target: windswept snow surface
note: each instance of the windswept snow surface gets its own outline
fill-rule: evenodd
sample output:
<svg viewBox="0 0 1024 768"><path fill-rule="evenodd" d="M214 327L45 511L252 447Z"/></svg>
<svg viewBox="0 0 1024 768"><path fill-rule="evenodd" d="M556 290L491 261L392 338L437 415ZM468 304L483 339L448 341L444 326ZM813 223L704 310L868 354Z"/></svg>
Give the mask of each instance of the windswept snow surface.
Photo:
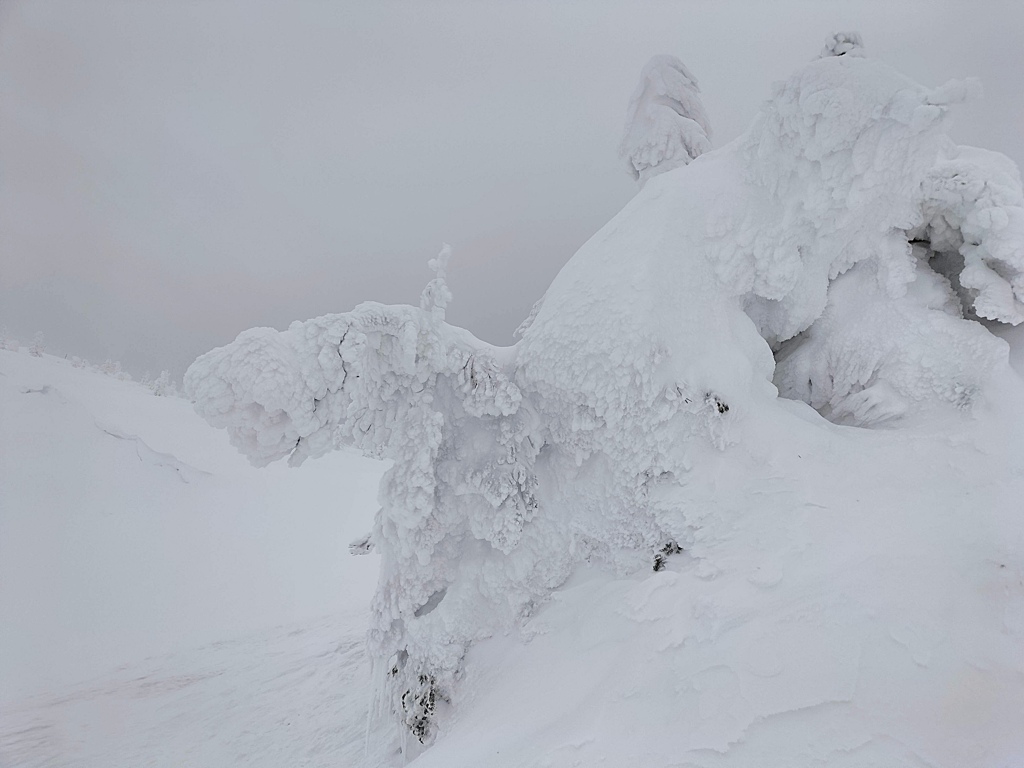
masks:
<svg viewBox="0 0 1024 768"><path fill-rule="evenodd" d="M142 386L81 369L54 358L0 350L0 765L4 768L181 766L353 766L361 756L371 689L365 639L369 602L379 565L375 556L351 558L346 544L371 524L383 463L340 452L295 471L282 467L256 471L182 399L156 396Z"/></svg>
<svg viewBox="0 0 1024 768"><path fill-rule="evenodd" d="M443 263L420 308L370 304L277 330L255 329L196 361L185 380L200 412L258 462L316 455L346 444L395 460L368 543L383 554L369 637L378 689L368 743L370 765L475 766L939 766L1024 766L1024 387L1010 366L1009 346L979 321L1018 323L1024 300L1024 200L1018 171L1001 156L953 145L943 131L948 110L975 88L959 81L931 90L861 56L826 56L777 85L746 136L649 180L634 200L569 260L524 326L517 347L497 350L444 323Z"/></svg>
<svg viewBox="0 0 1024 768"><path fill-rule="evenodd" d="M871 431L831 426L803 404L781 404L778 412L746 419L743 443L704 457L673 499L696 534L689 551L668 558L665 570L617 577L599 569L580 570L519 632L482 642L471 649L450 724L434 746L414 763L418 768L488 766L667 766L752 768L964 766L1014 768L1024 765L1024 438L1024 385L1013 377L970 417L955 416L903 431Z"/></svg>

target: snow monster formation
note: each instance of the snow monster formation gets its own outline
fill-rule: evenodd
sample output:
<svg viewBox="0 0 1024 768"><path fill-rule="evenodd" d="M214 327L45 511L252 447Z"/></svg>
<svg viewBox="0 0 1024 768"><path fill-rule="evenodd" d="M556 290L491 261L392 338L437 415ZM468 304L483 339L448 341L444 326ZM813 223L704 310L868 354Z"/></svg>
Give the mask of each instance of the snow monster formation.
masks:
<svg viewBox="0 0 1024 768"><path fill-rule="evenodd" d="M517 345L498 349L445 322L447 247L432 265L436 274L416 307L365 303L348 312L294 323L284 332L257 327L195 361L184 382L197 410L258 465L287 457L293 465L346 445L394 463L382 480L374 529L353 549L380 553L381 571L369 634L378 694L375 722L396 722L394 745L408 760L433 741L457 699L467 649L479 640L520 625L584 562L621 574L657 571L681 551L698 560L707 530L687 488L709 457L759 439L758 416L800 399L833 423L897 428L940 413L956 419L983 398L990 378L1007 368L1007 346L984 326L1024 320L1024 198L1017 169L1002 155L954 145L944 132L947 112L973 89L968 82L927 89L861 54L858 36L846 36L775 88L748 131L735 141L662 173L652 164L636 197L569 260L522 327ZM681 77L689 74L666 59L659 61Z"/></svg>
<svg viewBox="0 0 1024 768"><path fill-rule="evenodd" d="M640 82L630 102L627 112L626 130L620 148L620 156L626 161L629 172L642 187L650 177L687 164L700 155L711 149L711 125L700 96L700 90L696 79L678 58L666 55L659 55L652 58L643 69Z"/></svg>

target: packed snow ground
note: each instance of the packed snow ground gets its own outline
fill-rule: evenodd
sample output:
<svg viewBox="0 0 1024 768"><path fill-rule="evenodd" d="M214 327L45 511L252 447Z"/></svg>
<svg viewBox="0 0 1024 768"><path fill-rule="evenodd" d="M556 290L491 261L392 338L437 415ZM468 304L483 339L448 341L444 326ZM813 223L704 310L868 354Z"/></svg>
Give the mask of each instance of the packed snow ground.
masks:
<svg viewBox="0 0 1024 768"><path fill-rule="evenodd" d="M695 492L715 497L700 561L672 555L665 571L620 578L597 570L580 572L517 634L496 637L473 648L451 720L435 745L415 762L423 766L946 765L1015 768L1024 764L1024 557L1020 512L1024 489L1024 383L1010 379L1000 399L967 416L901 432L829 427L801 403L790 406L794 419L773 450L744 466L723 459ZM349 558L343 545L368 523L381 466L340 452L295 469L252 469L180 399L154 397L140 386L23 353L0 352L4 495L0 525L0 681L0 766L361 766L371 683L363 636L376 565L373 557ZM812 734L847 730L852 719L859 730L843 754L814 753ZM1020 333L1011 331L1013 362L1024 363ZM928 754L914 739L945 744L946 754ZM789 760L761 764L754 755Z"/></svg>
<svg viewBox="0 0 1024 768"><path fill-rule="evenodd" d="M368 696L369 665L365 653L366 612L356 612L318 621L308 621L127 664L89 681L26 699L5 703L0 734L0 766L15 768L38 766L112 767L257 766L264 768L358 765L362 757Z"/></svg>
<svg viewBox="0 0 1024 768"><path fill-rule="evenodd" d="M369 674L364 649L367 608L377 574L376 557L351 558L346 544L369 527L383 464L340 452L298 470L256 470L180 398L157 397L142 386L74 367L60 359L33 356L0 350L0 767L17 768L36 766L351 766L363 750Z"/></svg>
<svg viewBox="0 0 1024 768"><path fill-rule="evenodd" d="M670 557L664 571L617 579L601 572L579 572L523 630L524 641L499 638L471 649L463 689L446 733L414 765L446 768L478 766L786 766L1016 768L1024 765L1024 501L1024 386L1017 380L982 414L901 431L869 431L827 426L803 404L792 404L791 419L771 425L775 445L765 452L724 458L689 486L689 516L700 521L702 534L692 553Z"/></svg>

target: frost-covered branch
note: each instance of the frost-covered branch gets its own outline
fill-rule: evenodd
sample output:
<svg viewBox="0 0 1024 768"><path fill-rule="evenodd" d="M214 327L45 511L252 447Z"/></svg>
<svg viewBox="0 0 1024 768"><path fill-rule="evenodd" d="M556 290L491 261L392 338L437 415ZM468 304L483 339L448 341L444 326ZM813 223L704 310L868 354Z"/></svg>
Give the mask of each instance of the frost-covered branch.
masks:
<svg viewBox="0 0 1024 768"><path fill-rule="evenodd" d="M927 242L940 270L952 280L960 291L966 308L980 317L1016 325L1024 320L1024 197L1019 170L1009 159L1000 154L970 147L959 147L930 171L922 183L922 208L926 223L917 234Z"/></svg>

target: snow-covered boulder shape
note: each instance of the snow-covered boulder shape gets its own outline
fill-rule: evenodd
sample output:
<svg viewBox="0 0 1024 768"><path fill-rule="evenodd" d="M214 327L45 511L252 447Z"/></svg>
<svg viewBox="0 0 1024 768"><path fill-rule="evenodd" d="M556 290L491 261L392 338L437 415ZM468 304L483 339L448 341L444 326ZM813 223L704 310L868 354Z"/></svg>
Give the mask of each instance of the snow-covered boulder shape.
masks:
<svg viewBox="0 0 1024 768"><path fill-rule="evenodd" d="M986 377L1005 360L1005 346L978 323L965 323L961 318L961 305L947 280L928 267L926 253L919 257L916 274L905 295L896 300L878 288L877 264L860 263L835 280L828 291L828 303L821 317L805 332L779 350L775 381L783 395L805 401L835 423L863 426L889 423L911 414L915 410L943 401L966 410L978 397Z"/></svg>
<svg viewBox="0 0 1024 768"><path fill-rule="evenodd" d="M643 68L640 81L629 103L624 135L620 148L620 155L626 163L630 173L641 187L651 177L685 165L711 149L711 125L701 98L698 82L678 58L667 55L655 55Z"/></svg>
<svg viewBox="0 0 1024 768"><path fill-rule="evenodd" d="M916 424L914 417L955 420L1007 374L1005 345L971 317L1017 322L1021 311L1024 237L1020 180L1008 160L953 145L942 131L947 108L970 90L957 82L932 91L867 58L833 55L807 64L774 90L745 136L672 173L659 174L566 264L525 324L516 347L497 349L444 322L446 251L418 307L363 304L351 312L293 324L286 332L255 328L195 361L184 382L199 411L259 464L288 456L294 463L343 445L395 462L382 482L375 528L353 548L381 553L381 573L369 637L380 695L368 746L379 764L415 755L458 719L467 650L482 639L524 624L583 562L628 580L653 571L689 569L668 582L604 594L602 607L624 598L640 622L656 619L678 670L714 669L717 638L758 611L757 593L777 584L772 546L796 553L805 523L786 499L801 507L799 483L836 472L814 455L840 455L867 472L856 451L871 451L862 429L848 437L805 407L777 397L802 398L825 416L847 424ZM738 650L750 657L759 693L739 707L736 673L705 676L699 727L677 722L696 754L688 765L756 765L700 758L709 749L724 753L754 723L775 713L851 699L857 664L828 669L828 643L856 641L863 624L808 628L802 601L784 642L790 654L806 629L817 652L811 676L775 679L774 662L745 634ZM766 557L764 571L738 581L740 612L697 596L718 573ZM785 517L787 535L779 539L765 520L747 525L755 506ZM1020 676L1003 651L978 650L975 661ZM821 713L841 745L845 709ZM837 581L846 574L821 552L815 561ZM1024 703L1024 688L1009 686L998 703ZM822 573L811 570L800 581L800 602ZM916 647L921 628L911 628L906 643ZM796 593L777 594L781 611ZM389 740L378 725L399 724ZM867 556L854 547L845 563Z"/></svg>

